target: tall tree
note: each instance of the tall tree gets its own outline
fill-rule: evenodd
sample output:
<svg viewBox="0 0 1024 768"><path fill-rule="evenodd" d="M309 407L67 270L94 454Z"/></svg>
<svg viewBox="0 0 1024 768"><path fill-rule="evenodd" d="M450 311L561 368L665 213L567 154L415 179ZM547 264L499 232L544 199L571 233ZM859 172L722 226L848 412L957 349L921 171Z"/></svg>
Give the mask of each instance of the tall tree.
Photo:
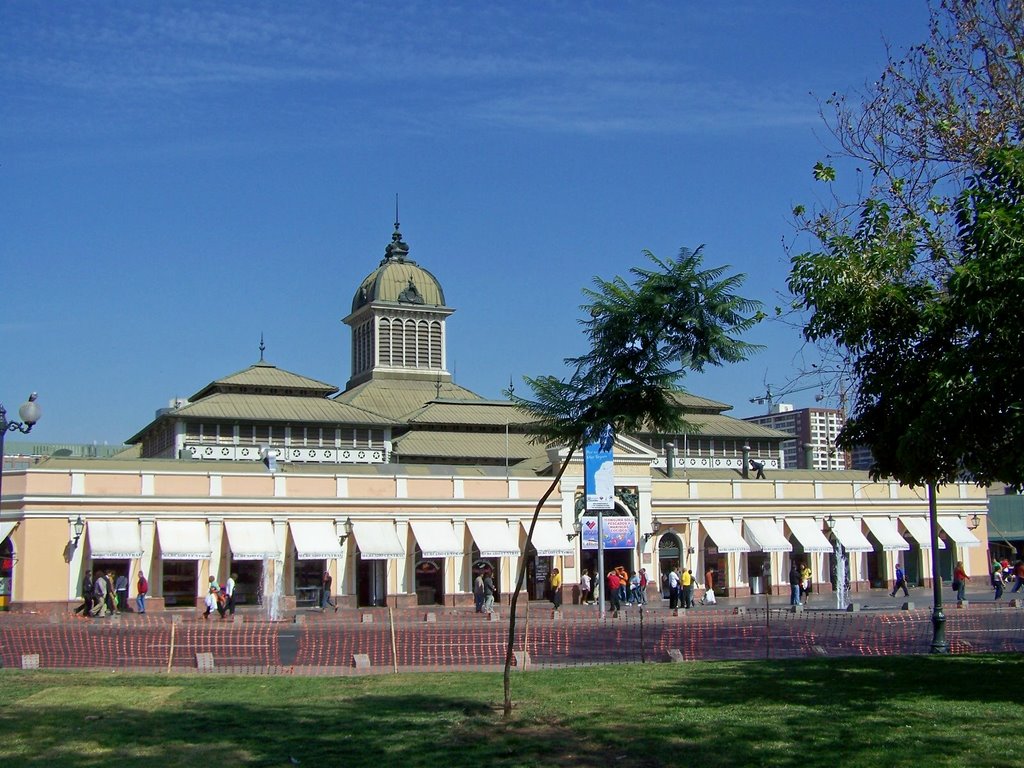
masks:
<svg viewBox="0 0 1024 768"><path fill-rule="evenodd" d="M685 373L744 359L758 347L738 338L762 319L759 303L737 295L745 276L726 274L727 267L702 269L702 246L693 251L683 248L676 259L661 260L649 251L644 252L652 267L630 269L630 281L619 276L609 281L595 277L593 289L586 289L582 323L590 351L565 361L573 373L566 381L552 376L525 378L535 396L531 399L513 396L513 401L534 416L533 435L547 444L567 446L567 452L549 488L537 503L526 538L510 606L510 618L504 670L504 715L509 718L512 708L510 680L516 627L516 608L525 577L526 561L538 515L587 435L597 435L608 424L617 432L646 431L682 432L686 429L685 417L673 395Z"/></svg>
<svg viewBox="0 0 1024 768"><path fill-rule="evenodd" d="M794 211L799 225L817 245L793 257L789 285L797 309L806 312L804 335L836 353L852 375L853 412L838 440L840 446L869 445L874 455L873 475L928 487L933 554L937 545L935 488L968 472L979 482L1003 481L1021 484L1020 458L1011 447L1024 442L1020 413L1021 383L1002 345L1024 332L1024 320L999 311L998 291L1015 291L1008 267L1019 266L1007 253L1013 229L1000 223L1014 206L1013 149L1024 136L1024 8L1018 0L945 0L932 6L929 40L890 62L881 76L856 99L834 95L822 108L826 123L839 147L838 157L815 165L815 177L831 185L831 201L808 212L800 206ZM933 559L933 652L946 651L938 558ZM854 192L844 199L843 169L855 166L859 176ZM983 285L1002 270L999 289Z"/></svg>

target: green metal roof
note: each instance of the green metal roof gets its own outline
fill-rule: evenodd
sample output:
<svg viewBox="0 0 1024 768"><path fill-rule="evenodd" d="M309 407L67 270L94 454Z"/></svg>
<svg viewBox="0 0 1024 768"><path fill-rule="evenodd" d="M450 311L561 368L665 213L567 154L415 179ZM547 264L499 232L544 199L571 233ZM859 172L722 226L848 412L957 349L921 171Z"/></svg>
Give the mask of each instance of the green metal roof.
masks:
<svg viewBox="0 0 1024 768"><path fill-rule="evenodd" d="M431 401L439 399L450 400L483 401L480 396L451 382L437 382L427 379L397 378L374 378L338 395L333 401L348 404L401 421Z"/></svg>
<svg viewBox="0 0 1024 768"><path fill-rule="evenodd" d="M407 421L411 424L421 425L425 424L459 426L463 425L501 427L508 425L517 426L533 423L534 417L507 401L473 401L469 400L453 401L437 401L427 403L420 411L407 417Z"/></svg>
<svg viewBox="0 0 1024 768"><path fill-rule="evenodd" d="M243 388L266 391L274 390L274 394L300 394L310 397L326 397L338 391L337 386L310 378L284 370L264 361L260 361L245 369L209 383L189 399L195 401L222 390L237 391Z"/></svg>
<svg viewBox="0 0 1024 768"><path fill-rule="evenodd" d="M488 433L421 431L412 431L394 440L393 449L400 460L414 460L418 457L431 458L499 460L507 458L513 462L547 455L544 445L535 443L526 435L500 432Z"/></svg>
<svg viewBox="0 0 1024 768"><path fill-rule="evenodd" d="M687 434L704 437L758 438L775 440L784 439L793 439L792 435L781 431L765 427L721 414L701 413L684 415L685 420L694 427L694 431Z"/></svg>
<svg viewBox="0 0 1024 768"><path fill-rule="evenodd" d="M299 397L279 395L218 393L186 405L172 412L177 418L244 420L248 422L282 422L295 423L376 425L389 426L397 423L388 418L348 404L325 398Z"/></svg>
<svg viewBox="0 0 1024 768"><path fill-rule="evenodd" d="M732 405L702 397L683 391L678 391L672 394L674 398L687 412L700 412L719 413L732 409Z"/></svg>

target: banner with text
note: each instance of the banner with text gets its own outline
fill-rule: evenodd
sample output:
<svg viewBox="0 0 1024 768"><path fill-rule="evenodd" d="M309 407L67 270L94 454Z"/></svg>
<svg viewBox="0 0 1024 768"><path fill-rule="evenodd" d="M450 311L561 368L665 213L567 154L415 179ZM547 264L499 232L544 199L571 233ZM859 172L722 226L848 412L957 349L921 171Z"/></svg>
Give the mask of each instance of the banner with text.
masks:
<svg viewBox="0 0 1024 768"><path fill-rule="evenodd" d="M584 480L586 499L586 511L614 509L614 470L613 449L614 433L609 425L602 430L599 440L584 445Z"/></svg>
<svg viewBox="0 0 1024 768"><path fill-rule="evenodd" d="M634 518L630 516L602 516L602 526L605 549L633 549L637 547L636 526ZM598 540L598 520L596 515L583 515L581 519L581 549L586 550L595 550L599 549Z"/></svg>

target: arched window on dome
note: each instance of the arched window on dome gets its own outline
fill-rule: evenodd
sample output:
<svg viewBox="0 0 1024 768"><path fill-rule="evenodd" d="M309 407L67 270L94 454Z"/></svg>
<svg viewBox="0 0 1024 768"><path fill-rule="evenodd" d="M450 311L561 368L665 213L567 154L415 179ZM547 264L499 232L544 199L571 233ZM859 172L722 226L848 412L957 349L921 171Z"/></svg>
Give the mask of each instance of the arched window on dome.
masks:
<svg viewBox="0 0 1024 768"><path fill-rule="evenodd" d="M441 342L442 336L441 330L442 326L440 322L435 320L430 323L429 344L430 342L430 368L442 369L442 356L441 352L442 346Z"/></svg>
<svg viewBox="0 0 1024 768"><path fill-rule="evenodd" d="M388 364L393 366L400 365L403 358L405 342L404 325L402 321L395 319L392 323L392 350Z"/></svg>
<svg viewBox="0 0 1024 768"><path fill-rule="evenodd" d="M378 334L379 342L378 350L379 348L378 364L385 366L389 366L391 362L392 344L391 331L392 325L390 319L386 318L381 318L379 325L379 330Z"/></svg>
<svg viewBox="0 0 1024 768"><path fill-rule="evenodd" d="M408 368L416 368L416 325L415 321L410 319L406 321L404 330L405 340L403 361L403 365Z"/></svg>
<svg viewBox="0 0 1024 768"><path fill-rule="evenodd" d="M431 368L430 351L430 325L426 320L422 320L417 323L417 362L416 367L421 368Z"/></svg>

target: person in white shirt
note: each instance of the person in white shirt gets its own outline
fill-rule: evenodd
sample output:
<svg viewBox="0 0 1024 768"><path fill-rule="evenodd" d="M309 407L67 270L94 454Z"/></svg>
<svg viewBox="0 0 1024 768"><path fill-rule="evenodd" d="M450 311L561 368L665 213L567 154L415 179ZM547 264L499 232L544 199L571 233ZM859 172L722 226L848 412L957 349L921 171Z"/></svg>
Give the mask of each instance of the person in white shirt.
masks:
<svg viewBox="0 0 1024 768"><path fill-rule="evenodd" d="M235 612L235 589L237 574L235 573L231 573L226 583L227 609L229 613L233 616Z"/></svg>

